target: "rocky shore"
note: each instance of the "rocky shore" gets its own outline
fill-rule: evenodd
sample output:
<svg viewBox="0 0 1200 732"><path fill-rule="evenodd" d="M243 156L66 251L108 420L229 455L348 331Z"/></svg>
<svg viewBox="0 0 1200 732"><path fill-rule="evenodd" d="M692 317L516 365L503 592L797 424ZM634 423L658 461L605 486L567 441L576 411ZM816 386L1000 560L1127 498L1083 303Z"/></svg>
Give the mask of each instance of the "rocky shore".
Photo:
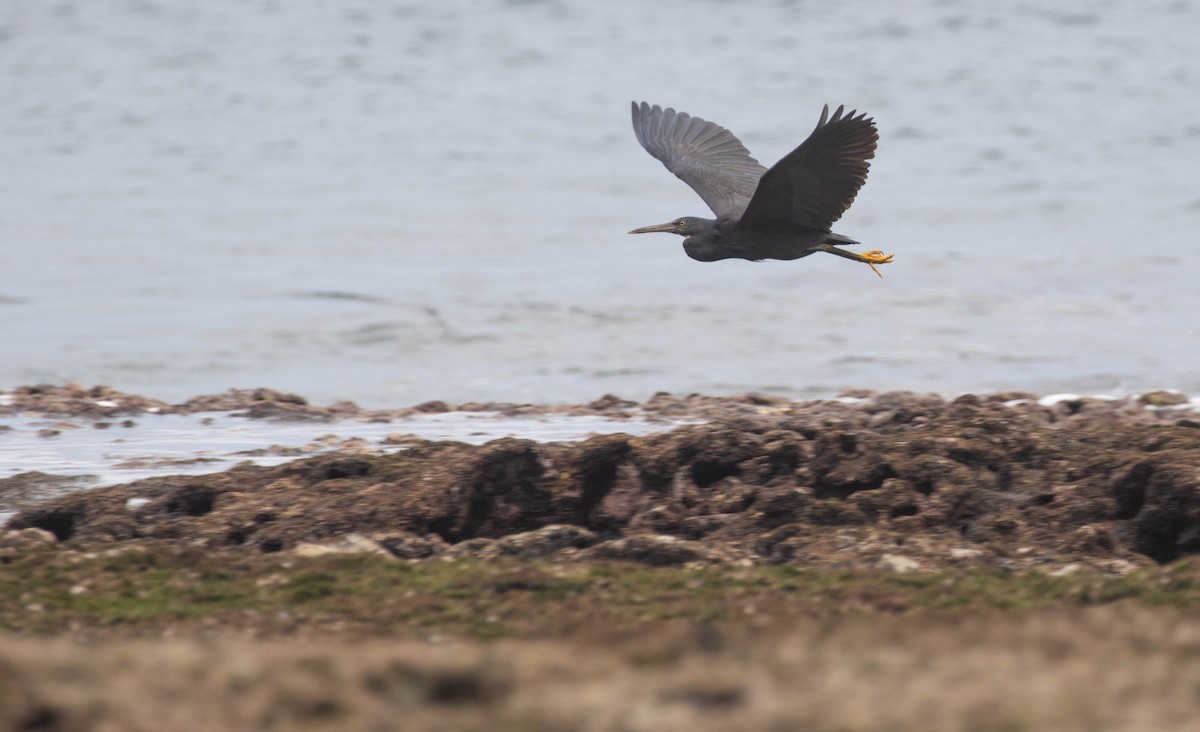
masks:
<svg viewBox="0 0 1200 732"><path fill-rule="evenodd" d="M29 387L6 393L0 412L116 420L172 411L237 410L249 419L388 421L416 412L471 411L583 414L696 422L639 438L615 432L568 443L504 438L482 445L397 438L398 450L348 449L268 467L245 465L212 475L163 477L65 495L20 511L0 533L0 674L21 681L0 694L0 719L24 719L25 729L98 729L87 720L119 720L126 728L153 729L119 704L106 717L83 714L80 687L53 681L53 665L74 657L71 644L43 653L47 636L103 645L120 638L175 638L176 674L213 662L231 634L261 642L262 655L232 654L296 692L280 707L259 694L227 715L184 729L291 728L286 720L380 730L388 713L416 709L417 729L477 728L497 712L517 729L719 729L724 714L738 713L780 729L956 729L975 718L971 708L904 706L902 715L782 703L779 669L799 670L828 623L850 666L826 658L829 673L852 673L859 662L913 674L908 662L885 662L863 639L885 644L898 633L915 632L895 653L918 654L915 636L947 649L958 631L974 650L961 661L938 660L933 673L945 684L984 657L1042 668L1066 662L1035 651L1029 658L981 630L973 618L1033 639L1080 613L1113 633L1103 642L1072 632L1069 653L1096 660L1134 647L1140 629L1168 622L1179 632L1155 637L1155 651L1197 658L1200 532L1200 413L1182 394L1156 392L1120 400L1011 393L949 399L906 393L849 393L831 401L795 402L759 395L725 398L660 395L640 404L610 396L577 406L428 403L404 410L365 410L347 402L322 408L271 390L236 391L171 405L101 387ZM993 706L999 729L1036 728L1050 711L1012 703L1012 685L980 691L979 708ZM584 649L602 647L593 668L580 660L561 709L531 692ZM586 717L588 668L599 677L598 698L639 698L636 714ZM307 638L324 671L297 681L293 650L270 638ZM1195 677L1171 673L1153 717L1172 729L1176 686ZM1063 689L1060 701L1100 715L1083 683ZM146 663L104 650L135 679L154 672ZM360 652L357 645L371 638L395 639L396 652ZM230 693L213 671L196 686L206 695ZM1098 670L1090 685L1127 684L1138 695L1142 676L1119 682ZM658 690L647 700L631 690L642 682ZM83 678L103 678L101 667L84 664ZM494 671L499 648L512 675ZM638 665L647 647L665 659ZM19 487L19 476L0 481L0 492ZM1145 729L1133 723L1076 728ZM439 654L428 642L458 649Z"/></svg>
<svg viewBox="0 0 1200 732"><path fill-rule="evenodd" d="M1118 574L1200 551L1200 417L1186 400L1164 392L1126 400L1065 397L1041 402L1029 394L965 395L953 400L904 393L862 394L800 404L759 396L724 399L660 395L641 405L611 397L583 406L467 405L458 409L522 412L547 411L705 420L649 436L604 435L578 442L544 443L508 438L481 445L396 439L406 448L390 454L344 451L265 468L246 465L212 475L154 479L68 495L19 513L7 528L44 530L65 546L161 543L237 552L374 550L400 558L523 556L565 560L618 559L665 567L689 562L918 569L985 566L1009 570L1083 568ZM241 410L250 418L391 420L406 412L363 411L350 404L311 408L302 398L262 390L199 398L175 407L95 389L83 396L19 391L5 409L120 418L148 410ZM453 407L433 402L414 409L450 411Z"/></svg>

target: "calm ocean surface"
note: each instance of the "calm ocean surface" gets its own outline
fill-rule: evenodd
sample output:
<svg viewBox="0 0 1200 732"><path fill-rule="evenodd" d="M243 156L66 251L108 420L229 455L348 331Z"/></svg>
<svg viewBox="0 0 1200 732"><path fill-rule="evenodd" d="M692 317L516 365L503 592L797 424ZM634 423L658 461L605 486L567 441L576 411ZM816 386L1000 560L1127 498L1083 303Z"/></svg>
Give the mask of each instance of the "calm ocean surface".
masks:
<svg viewBox="0 0 1200 732"><path fill-rule="evenodd" d="M444 400L581 401L609 392L640 400L659 390L718 394L754 390L799 397L824 396L846 387L954 392L1011 388L1117 394L1160 387L1200 393L1200 125L1200 3L1190 2L701 2L407 2L6 0L0 17L0 386L76 380L174 400L233 387L267 386L298 392L318 402L347 398L372 407ZM875 116L882 136L868 183L835 230L897 255L879 280L864 266L822 254L793 262L700 264L686 258L675 236L626 236L632 227L708 213L700 199L637 146L627 108L633 99L673 106L727 126L768 166L806 137L825 102L857 107Z"/></svg>

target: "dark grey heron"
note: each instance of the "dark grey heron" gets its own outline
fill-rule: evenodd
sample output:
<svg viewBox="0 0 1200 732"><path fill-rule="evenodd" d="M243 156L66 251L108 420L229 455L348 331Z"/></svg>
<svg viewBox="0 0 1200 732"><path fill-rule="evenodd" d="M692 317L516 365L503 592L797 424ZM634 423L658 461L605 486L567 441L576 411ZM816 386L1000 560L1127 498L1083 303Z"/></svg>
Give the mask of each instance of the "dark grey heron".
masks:
<svg viewBox="0 0 1200 732"><path fill-rule="evenodd" d="M639 228L628 233L668 232L684 236L683 248L690 258L707 262L730 258L794 260L821 251L867 264L881 277L876 265L892 262L893 256L874 249L860 255L840 248L860 242L832 232L830 227L850 206L865 181L878 138L874 120L854 111L844 114L842 105L831 115L826 104L815 129L803 143L769 169L763 167L728 129L685 113L637 102L632 104L633 129L642 146L696 192L714 212L717 218L682 217L669 223Z"/></svg>

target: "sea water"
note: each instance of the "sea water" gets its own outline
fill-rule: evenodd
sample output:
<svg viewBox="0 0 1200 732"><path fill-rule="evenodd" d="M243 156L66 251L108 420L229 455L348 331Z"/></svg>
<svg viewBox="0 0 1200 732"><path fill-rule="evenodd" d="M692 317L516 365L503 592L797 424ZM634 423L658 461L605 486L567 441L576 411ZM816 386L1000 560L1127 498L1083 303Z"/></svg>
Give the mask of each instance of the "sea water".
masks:
<svg viewBox="0 0 1200 732"><path fill-rule="evenodd" d="M964 0L767 2L354 2L212 0L204 3L9 0L0 14L0 386L76 380L172 400L233 387L266 386L298 392L317 402L349 398L368 406L399 406L429 400L586 401L608 392L641 400L656 391L826 396L846 387L955 392L1005 389L1122 393L1160 387L1200 392L1199 192L1194 171L1200 156L1200 4L1183 0L983 3ZM638 146L629 124L629 101L646 99L728 125L767 166L805 139L825 103L857 106L877 119L881 142L867 184L835 230L896 255L880 280L863 265L820 254L794 262L691 262L669 235L626 236L630 228L708 212L699 198Z"/></svg>

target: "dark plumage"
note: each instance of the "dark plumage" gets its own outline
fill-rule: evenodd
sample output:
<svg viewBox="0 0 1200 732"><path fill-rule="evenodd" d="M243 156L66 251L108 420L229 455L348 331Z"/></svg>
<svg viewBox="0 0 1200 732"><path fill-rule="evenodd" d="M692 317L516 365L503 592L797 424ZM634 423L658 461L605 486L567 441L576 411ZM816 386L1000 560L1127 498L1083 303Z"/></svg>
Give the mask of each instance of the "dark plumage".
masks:
<svg viewBox="0 0 1200 732"><path fill-rule="evenodd" d="M872 119L852 111L845 115L840 105L831 117L826 104L815 129L801 145L766 170L728 129L684 113L636 102L632 106L633 127L640 144L674 174L694 189L718 217L714 219L684 217L669 223L635 229L629 233L667 232L685 236L684 248L689 257L703 262L730 258L795 260L820 250L870 265L879 275L875 265L891 262L893 257L876 250L859 255L839 247L859 242L831 231L830 227L848 209L866 179L879 135Z"/></svg>

